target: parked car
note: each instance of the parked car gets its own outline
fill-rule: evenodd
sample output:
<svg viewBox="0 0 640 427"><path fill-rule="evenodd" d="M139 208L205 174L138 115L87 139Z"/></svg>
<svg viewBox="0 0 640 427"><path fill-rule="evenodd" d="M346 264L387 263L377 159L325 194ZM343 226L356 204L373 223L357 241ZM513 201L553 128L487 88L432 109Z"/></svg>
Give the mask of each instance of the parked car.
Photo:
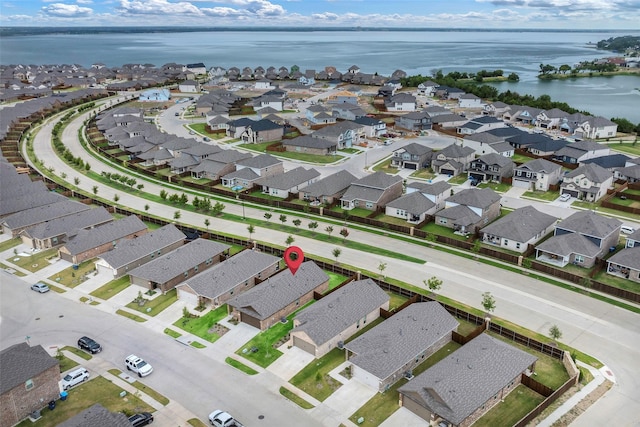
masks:
<svg viewBox="0 0 640 427"><path fill-rule="evenodd" d="M221 410L214 410L209 416L209 420L211 424L215 427L243 427L243 424L236 420L228 413Z"/></svg>
<svg viewBox="0 0 640 427"><path fill-rule="evenodd" d="M47 284L41 283L43 282L39 282L32 285L31 284L31 289L37 292L41 293L45 293L50 291L50 289Z"/></svg>
<svg viewBox="0 0 640 427"><path fill-rule="evenodd" d="M128 370L137 373L139 377L143 377L149 375L153 370L152 366L142 359L131 353L125 360L125 364Z"/></svg>
<svg viewBox="0 0 640 427"><path fill-rule="evenodd" d="M634 227L623 225L621 227L621 232L624 234L633 234L635 231Z"/></svg>
<svg viewBox="0 0 640 427"><path fill-rule="evenodd" d="M151 424L154 420L154 418L152 414L148 412L143 412L141 413L135 414L129 417L129 421L133 427L136 427Z"/></svg>
<svg viewBox="0 0 640 427"><path fill-rule="evenodd" d="M177 112L174 114L176 117L180 116L180 114L181 113Z"/></svg>
<svg viewBox="0 0 640 427"><path fill-rule="evenodd" d="M101 345L94 340L86 336L82 336L78 341L78 347L83 350L90 352L92 354L98 353L102 351Z"/></svg>
<svg viewBox="0 0 640 427"><path fill-rule="evenodd" d="M564 202L568 201L571 197L571 195L567 193L565 193L561 195L559 199L560 201Z"/></svg>
<svg viewBox="0 0 640 427"><path fill-rule="evenodd" d="M84 368L78 368L65 376L62 380L62 386L63 390L67 390L72 387L76 385L89 379L90 373Z"/></svg>

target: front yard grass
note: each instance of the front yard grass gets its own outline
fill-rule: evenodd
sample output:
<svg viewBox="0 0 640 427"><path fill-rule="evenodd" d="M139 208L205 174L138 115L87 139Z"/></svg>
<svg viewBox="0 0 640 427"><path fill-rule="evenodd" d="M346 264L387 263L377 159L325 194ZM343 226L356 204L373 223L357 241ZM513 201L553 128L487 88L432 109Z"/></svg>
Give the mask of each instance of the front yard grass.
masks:
<svg viewBox="0 0 640 427"><path fill-rule="evenodd" d="M462 184L468 180L469 179L467 175L461 174L460 174L448 179L447 183L454 185L458 185Z"/></svg>
<svg viewBox="0 0 640 427"><path fill-rule="evenodd" d="M13 270L12 274L18 277L22 277L26 276L26 274L20 271L16 270L1 262L0 263L0 268L4 270Z"/></svg>
<svg viewBox="0 0 640 427"><path fill-rule="evenodd" d="M103 377L97 377L68 390L68 399L64 401L57 400L55 410L49 410L46 406L41 412L41 418L33 424L28 418L17 426L24 427L34 426L38 427L47 426L56 426L74 416L98 402L111 412L124 412L130 414L141 412L155 412L154 408L147 404L136 396L128 393L125 398L121 398L120 394L123 390Z"/></svg>
<svg viewBox="0 0 640 427"><path fill-rule="evenodd" d="M85 360L90 360L92 359L92 355L84 351L74 347L68 346L66 346L60 349L63 351L67 351Z"/></svg>
<svg viewBox="0 0 640 427"><path fill-rule="evenodd" d="M86 280L85 276L96 269L93 259L82 263L75 269L71 266L49 277L48 279L56 282L71 288L74 288Z"/></svg>
<svg viewBox="0 0 640 427"><path fill-rule="evenodd" d="M153 299L149 300L146 300L145 304L141 306L136 302L132 302L126 305L126 307L140 312L141 313L146 314L150 316L155 316L171 305L177 301L177 290L174 288L163 295L159 295Z"/></svg>
<svg viewBox="0 0 640 427"><path fill-rule="evenodd" d="M170 400L156 391L137 380L130 384L142 392L146 394L158 402L165 406L170 402ZM118 369L112 368L107 371L118 378L123 372Z"/></svg>
<svg viewBox="0 0 640 427"><path fill-rule="evenodd" d="M214 342L221 337L216 333L209 331L214 325L227 316L227 305L226 304L215 309L200 317L183 317L172 324L185 331L201 338L209 342Z"/></svg>
<svg viewBox="0 0 640 427"><path fill-rule="evenodd" d="M398 173L399 169L395 167L391 167L391 158L388 158L388 159L380 162L376 164L373 168L374 171L382 171L388 174L394 175Z"/></svg>
<svg viewBox="0 0 640 427"><path fill-rule="evenodd" d="M492 427L498 425L513 425L532 410L545 399L543 396L521 384L519 384L509 395L505 397L504 401L500 402L474 423L474 427Z"/></svg>
<svg viewBox="0 0 640 427"><path fill-rule="evenodd" d="M7 250L15 247L22 243L21 239L19 238L13 238L0 243L0 253L1 253Z"/></svg>
<svg viewBox="0 0 640 427"><path fill-rule="evenodd" d="M146 319L136 315L120 309L116 311L116 314L130 319L135 321L139 323L142 323L146 321Z"/></svg>
<svg viewBox="0 0 640 427"><path fill-rule="evenodd" d="M110 298L125 289L130 285L128 276L124 276L124 277L117 279L111 281L90 293L91 296L102 299L106 300Z"/></svg>
<svg viewBox="0 0 640 427"><path fill-rule="evenodd" d="M527 191L523 193L522 197L527 198L543 201L548 201L548 202L556 200L561 195L557 192L553 191Z"/></svg>
<svg viewBox="0 0 640 427"><path fill-rule="evenodd" d="M71 369L79 365L80 364L73 360L62 354L58 354L54 357L59 361L60 365L59 364L60 372L62 373Z"/></svg>
<svg viewBox="0 0 640 427"><path fill-rule="evenodd" d="M7 261L33 273L38 271L50 265L48 258L56 257L57 251L56 247L24 256L19 254L6 259Z"/></svg>
<svg viewBox="0 0 640 427"><path fill-rule="evenodd" d="M478 188L489 188L497 192L498 193L504 193L508 191L511 187L511 185L503 183L488 182L486 183L482 183L478 184Z"/></svg>
<svg viewBox="0 0 640 427"><path fill-rule="evenodd" d="M187 421L188 424L194 427L207 427L207 424L206 424L197 418L192 418Z"/></svg>
<svg viewBox="0 0 640 427"><path fill-rule="evenodd" d="M286 323L279 322L268 329L259 333L253 338L246 343L239 349L235 353L243 357L261 367L266 368L284 353L273 346L286 336L293 327L293 319L295 313L288 315Z"/></svg>
<svg viewBox="0 0 640 427"><path fill-rule="evenodd" d="M322 402L338 389L342 384L331 377L328 373L345 361L344 350L334 348L323 357L314 360L294 376L289 382L293 385Z"/></svg>
<svg viewBox="0 0 640 427"><path fill-rule="evenodd" d="M229 357L228 356L225 360L226 363L235 368L247 374L248 375L255 375L259 372L233 358Z"/></svg>
<svg viewBox="0 0 640 427"><path fill-rule="evenodd" d="M304 409L311 409L315 406L295 394L289 390L282 386L281 386L279 391L282 396L295 403L299 406Z"/></svg>

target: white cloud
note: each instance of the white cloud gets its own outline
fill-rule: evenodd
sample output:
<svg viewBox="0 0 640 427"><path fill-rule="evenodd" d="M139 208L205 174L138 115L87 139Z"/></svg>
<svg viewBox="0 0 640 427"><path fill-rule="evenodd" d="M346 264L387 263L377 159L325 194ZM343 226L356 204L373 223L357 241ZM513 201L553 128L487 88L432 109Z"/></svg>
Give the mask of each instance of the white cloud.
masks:
<svg viewBox="0 0 640 427"><path fill-rule="evenodd" d="M91 4L94 2L91 0L76 0L76 3L81 4Z"/></svg>
<svg viewBox="0 0 640 427"><path fill-rule="evenodd" d="M187 2L170 3L166 0L120 0L120 13L125 14L165 15L191 15L202 16L203 14L196 6L191 3Z"/></svg>
<svg viewBox="0 0 640 427"><path fill-rule="evenodd" d="M76 5L72 5L60 3L54 3L41 8L44 14L55 17L67 18L71 18L86 17L92 14L93 12L92 8L83 7Z"/></svg>

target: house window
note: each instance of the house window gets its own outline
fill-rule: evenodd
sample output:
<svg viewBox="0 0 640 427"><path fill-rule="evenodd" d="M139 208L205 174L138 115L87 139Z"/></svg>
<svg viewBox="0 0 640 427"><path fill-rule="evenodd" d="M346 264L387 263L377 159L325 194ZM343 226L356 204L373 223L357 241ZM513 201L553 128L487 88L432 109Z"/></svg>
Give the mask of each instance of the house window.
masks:
<svg viewBox="0 0 640 427"><path fill-rule="evenodd" d="M580 264L584 263L584 256L580 255L576 255L575 258L575 262Z"/></svg>
<svg viewBox="0 0 640 427"><path fill-rule="evenodd" d="M443 217L439 218L439 222L442 224L447 224L447 219L445 218L441 218Z"/></svg>
<svg viewBox="0 0 640 427"><path fill-rule="evenodd" d="M504 245L507 246L509 245L509 242L506 238L504 241Z"/></svg>
<svg viewBox="0 0 640 427"><path fill-rule="evenodd" d="M34 387L34 383L32 379L30 379L25 382L25 388L26 390L30 390Z"/></svg>
<svg viewBox="0 0 640 427"><path fill-rule="evenodd" d="M520 249L521 245L520 243L516 243L516 248L519 249Z"/></svg>
<svg viewBox="0 0 640 427"><path fill-rule="evenodd" d="M368 209L372 209L373 207L373 203L369 202L366 203L366 208Z"/></svg>
<svg viewBox="0 0 640 427"><path fill-rule="evenodd" d="M194 272L198 273L197 272L199 271L199 267L197 266L194 267Z"/></svg>

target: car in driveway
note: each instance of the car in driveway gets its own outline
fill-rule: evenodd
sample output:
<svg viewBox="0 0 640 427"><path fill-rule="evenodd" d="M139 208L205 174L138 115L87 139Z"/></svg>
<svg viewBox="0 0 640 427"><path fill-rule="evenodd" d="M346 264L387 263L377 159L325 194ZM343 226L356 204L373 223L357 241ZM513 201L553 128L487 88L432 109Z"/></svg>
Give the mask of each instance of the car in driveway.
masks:
<svg viewBox="0 0 640 427"><path fill-rule="evenodd" d="M39 282L32 285L31 284L31 289L37 292L41 293L45 293L50 291L50 289L47 284L41 283L43 282Z"/></svg>
<svg viewBox="0 0 640 427"><path fill-rule="evenodd" d="M129 417L128 419L132 426L135 427L142 426L150 424L154 421L154 418L152 414L148 412L144 412L136 414L135 414Z"/></svg>
<svg viewBox="0 0 640 427"><path fill-rule="evenodd" d="M79 339L77 344L79 348L88 352L94 354L101 352L102 348L100 344L94 340L86 336L84 336Z"/></svg>
<svg viewBox="0 0 640 427"><path fill-rule="evenodd" d="M62 380L62 386L63 390L67 390L72 387L89 379L90 374L86 369L81 367L67 374Z"/></svg>
<svg viewBox="0 0 640 427"><path fill-rule="evenodd" d="M620 231L624 234L632 234L636 231L635 230L633 227L625 225L622 225Z"/></svg>
<svg viewBox="0 0 640 427"><path fill-rule="evenodd" d="M559 200L563 202L569 201L571 199L571 195L567 193L565 193L560 196Z"/></svg>

